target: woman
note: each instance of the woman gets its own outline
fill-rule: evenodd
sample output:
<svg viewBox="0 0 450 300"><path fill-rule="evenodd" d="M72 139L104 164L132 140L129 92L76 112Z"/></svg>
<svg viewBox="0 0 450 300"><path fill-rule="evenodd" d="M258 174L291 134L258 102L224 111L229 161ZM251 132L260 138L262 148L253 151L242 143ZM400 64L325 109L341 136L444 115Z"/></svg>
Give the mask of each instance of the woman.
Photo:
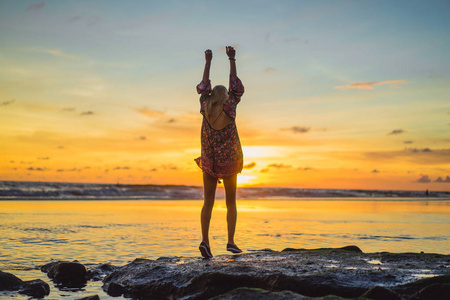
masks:
<svg viewBox="0 0 450 300"><path fill-rule="evenodd" d="M209 74L212 57L212 50L205 50L205 57L206 61L202 81L197 87L197 92L201 94L200 99L201 108L200 112L203 116L201 135L201 157L194 159L203 172L204 192L204 203L201 214L202 241L199 247L201 254L204 258L212 258L209 241L209 228L212 210L214 205L217 182L223 179L226 195L228 235L227 251L234 253L243 252L235 245L234 238L237 217L236 200L236 187L237 173L242 172L243 162L243 156L240 142L235 122L236 108L244 91L244 87L236 74L235 51L234 47L228 46L226 50L230 63L230 75L229 90L220 84L211 89L211 84L209 78Z"/></svg>

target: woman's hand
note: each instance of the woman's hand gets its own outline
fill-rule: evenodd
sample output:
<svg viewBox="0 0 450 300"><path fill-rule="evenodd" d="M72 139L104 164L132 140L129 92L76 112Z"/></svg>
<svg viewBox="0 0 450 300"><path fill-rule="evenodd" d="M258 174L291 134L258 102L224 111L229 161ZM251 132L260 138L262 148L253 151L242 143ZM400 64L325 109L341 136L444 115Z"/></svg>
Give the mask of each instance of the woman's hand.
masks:
<svg viewBox="0 0 450 300"><path fill-rule="evenodd" d="M226 54L228 55L229 59L235 59L235 52L236 52L234 48L231 46L226 46Z"/></svg>
<svg viewBox="0 0 450 300"><path fill-rule="evenodd" d="M207 63L210 63L212 59L212 51L209 49L208 48L205 52L205 59Z"/></svg>

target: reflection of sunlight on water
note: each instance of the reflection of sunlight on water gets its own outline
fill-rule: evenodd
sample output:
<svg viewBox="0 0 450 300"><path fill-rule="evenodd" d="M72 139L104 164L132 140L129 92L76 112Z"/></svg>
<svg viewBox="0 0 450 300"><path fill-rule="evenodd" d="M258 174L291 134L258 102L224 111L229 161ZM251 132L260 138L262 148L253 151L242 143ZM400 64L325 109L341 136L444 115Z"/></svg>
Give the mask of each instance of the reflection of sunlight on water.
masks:
<svg viewBox="0 0 450 300"><path fill-rule="evenodd" d="M38 266L51 260L78 260L85 263L104 263L123 264L138 258L157 258L163 256L198 256L198 245L200 241L200 213L202 201L0 201L2 228L0 235L3 256L0 262L0 270L6 265L10 267ZM238 221L235 241L242 249L264 249L305 248L340 247L353 244L358 246L365 252L389 251L394 252L419 252L450 253L448 242L450 202L431 202L426 205L422 202L364 201L265 200L238 200ZM225 247L227 241L226 224L226 205L224 200L217 200L213 212L210 231L213 255L227 254ZM370 261L371 265L379 261Z"/></svg>

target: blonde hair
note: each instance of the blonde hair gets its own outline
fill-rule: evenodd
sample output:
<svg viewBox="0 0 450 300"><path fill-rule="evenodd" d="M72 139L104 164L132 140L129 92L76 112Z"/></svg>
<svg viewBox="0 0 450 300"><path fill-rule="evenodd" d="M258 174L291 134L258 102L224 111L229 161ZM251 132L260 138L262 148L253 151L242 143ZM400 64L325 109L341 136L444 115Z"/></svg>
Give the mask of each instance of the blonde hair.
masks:
<svg viewBox="0 0 450 300"><path fill-rule="evenodd" d="M228 98L228 91L226 87L222 85L216 85L213 89L210 95L207 99L206 102L206 107L205 109L206 115L208 118L211 112L212 112L213 106L218 106L223 104Z"/></svg>

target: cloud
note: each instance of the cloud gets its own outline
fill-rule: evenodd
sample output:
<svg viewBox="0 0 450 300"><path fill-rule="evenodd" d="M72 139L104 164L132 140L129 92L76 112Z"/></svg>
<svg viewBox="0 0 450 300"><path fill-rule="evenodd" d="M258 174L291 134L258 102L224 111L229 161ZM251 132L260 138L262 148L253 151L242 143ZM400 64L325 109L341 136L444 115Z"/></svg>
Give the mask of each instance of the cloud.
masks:
<svg viewBox="0 0 450 300"><path fill-rule="evenodd" d="M57 169L57 172L72 172L77 171L79 172L83 170L81 169L74 168L70 169Z"/></svg>
<svg viewBox="0 0 450 300"><path fill-rule="evenodd" d="M285 130L292 131L294 133L301 133L301 134L309 132L311 128L309 127L304 127L296 126L292 126L294 127L286 128L285 128L281 130Z"/></svg>
<svg viewBox="0 0 450 300"><path fill-rule="evenodd" d="M254 162L252 162L243 166L244 169L251 169L255 167L256 165L256 163Z"/></svg>
<svg viewBox="0 0 450 300"><path fill-rule="evenodd" d="M276 69L272 67L268 67L264 69L264 72L267 73L272 73L276 72Z"/></svg>
<svg viewBox="0 0 450 300"><path fill-rule="evenodd" d="M63 58L75 60L79 59L79 57L65 53L60 50L56 49L55 50L49 49L31 49L32 52L42 53L49 54L53 56Z"/></svg>
<svg viewBox="0 0 450 300"><path fill-rule="evenodd" d="M310 167L298 167L297 170L301 170L305 171L312 170L312 168Z"/></svg>
<svg viewBox="0 0 450 300"><path fill-rule="evenodd" d="M427 183L431 182L431 181L428 175L423 175L416 181L422 183Z"/></svg>
<svg viewBox="0 0 450 300"><path fill-rule="evenodd" d="M270 164L266 167L271 168L275 168L279 169L284 168L290 168L293 166L291 165L285 165L281 163L280 164L274 163Z"/></svg>
<svg viewBox="0 0 450 300"><path fill-rule="evenodd" d="M39 157L36 159L41 160L48 160L51 158L49 157Z"/></svg>
<svg viewBox="0 0 450 300"><path fill-rule="evenodd" d="M83 116L84 115L92 115L95 113L92 111L84 111L86 112L82 112L79 114Z"/></svg>
<svg viewBox="0 0 450 300"><path fill-rule="evenodd" d="M127 166L123 167L116 167L112 169L114 170L128 170L131 168Z"/></svg>
<svg viewBox="0 0 450 300"><path fill-rule="evenodd" d="M15 102L15 99L11 100L9 100L1 102L0 105L1 106L6 106L11 104Z"/></svg>
<svg viewBox="0 0 450 300"><path fill-rule="evenodd" d="M374 174L379 173L380 173L380 171L376 169L375 169L370 172L372 173L376 173Z"/></svg>
<svg viewBox="0 0 450 300"><path fill-rule="evenodd" d="M423 152L427 153L432 152L434 151L429 148L425 148L420 150L421 149L413 148L406 148L406 150L411 152L414 153Z"/></svg>
<svg viewBox="0 0 450 300"><path fill-rule="evenodd" d="M45 5L45 1L41 1L43 2L29 4L29 5L26 10L27 11L36 11L42 9Z"/></svg>
<svg viewBox="0 0 450 300"><path fill-rule="evenodd" d="M154 118L163 116L165 114L162 112L157 110L153 110L148 108L144 106L144 107L134 109L135 111L148 117Z"/></svg>
<svg viewBox="0 0 450 300"><path fill-rule="evenodd" d="M175 121L176 120L172 118L167 121L169 123L174 123Z"/></svg>
<svg viewBox="0 0 450 300"><path fill-rule="evenodd" d="M25 170L32 171L45 171L50 170L46 168L36 167L30 167Z"/></svg>
<svg viewBox="0 0 450 300"><path fill-rule="evenodd" d="M274 163L268 165L266 165L268 166L260 171L260 172L264 173L269 171L271 169L269 168L278 169L285 169L290 168L293 166L291 165L285 165L281 163L280 164Z"/></svg>
<svg viewBox="0 0 450 300"><path fill-rule="evenodd" d="M140 136L139 135L138 140L146 140L146 136Z"/></svg>
<svg viewBox="0 0 450 300"><path fill-rule="evenodd" d="M396 135L401 134L405 132L403 129L396 129L392 131L387 135Z"/></svg>
<svg viewBox="0 0 450 300"><path fill-rule="evenodd" d="M162 168L166 170L177 170L178 168L178 167L172 164L167 164L169 165L162 165Z"/></svg>
<svg viewBox="0 0 450 300"><path fill-rule="evenodd" d="M359 82L352 84L344 86L337 86L334 88L339 89L370 89L370 90L374 89L375 84L376 85L394 85L405 84L409 83L405 80L392 80L388 81L384 81L368 82Z"/></svg>
<svg viewBox="0 0 450 300"><path fill-rule="evenodd" d="M64 149L65 147L61 145L56 148L60 149Z"/></svg>
<svg viewBox="0 0 450 300"><path fill-rule="evenodd" d="M438 177L434 182L443 183L450 183L450 177L448 176L447 175L445 180L442 179L442 177Z"/></svg>
<svg viewBox="0 0 450 300"><path fill-rule="evenodd" d="M62 111L75 111L75 108L68 107L66 108L62 108Z"/></svg>
<svg viewBox="0 0 450 300"><path fill-rule="evenodd" d="M407 144L411 144L415 142L413 141L407 140L409 141L405 141L402 143Z"/></svg>

